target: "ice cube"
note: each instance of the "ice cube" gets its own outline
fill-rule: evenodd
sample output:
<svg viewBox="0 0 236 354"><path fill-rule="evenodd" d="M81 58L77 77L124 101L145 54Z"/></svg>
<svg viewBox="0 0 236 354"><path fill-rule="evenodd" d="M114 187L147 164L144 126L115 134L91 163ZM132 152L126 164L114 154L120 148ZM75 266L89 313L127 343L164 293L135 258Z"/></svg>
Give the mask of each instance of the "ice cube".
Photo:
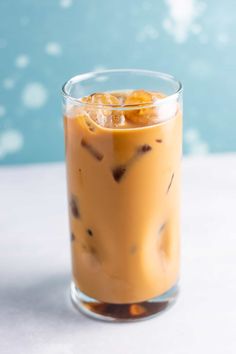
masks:
<svg viewBox="0 0 236 354"><path fill-rule="evenodd" d="M116 182L119 183L122 178L124 175L126 171L126 166L124 165L119 166L115 167L112 171L113 177Z"/></svg>
<svg viewBox="0 0 236 354"><path fill-rule="evenodd" d="M102 153L99 151L92 145L83 138L82 138L81 142L81 146L88 151L91 155L92 156L99 161L101 161L103 158L104 157Z"/></svg>
<svg viewBox="0 0 236 354"><path fill-rule="evenodd" d="M154 114L153 108L147 108L143 107L139 109L130 109L132 110L126 109L125 114L126 119L134 123L141 125L146 125L150 124L153 120ZM132 106L139 106L144 106L147 104L152 104L153 100L152 94L149 92L142 90L135 90L129 95L127 97L125 101L124 105L129 107L132 108Z"/></svg>
<svg viewBox="0 0 236 354"><path fill-rule="evenodd" d="M116 97L119 101L119 104L122 106L124 103L128 95L128 93L126 92L121 92L117 91L119 92L113 92L112 95Z"/></svg>
<svg viewBox="0 0 236 354"><path fill-rule="evenodd" d="M112 126L116 127L120 127L124 125L125 123L125 117L122 111L113 110L112 113Z"/></svg>
<svg viewBox="0 0 236 354"><path fill-rule="evenodd" d="M87 103L92 104L103 106L119 106L120 104L120 102L118 98L111 94L107 93L95 93L83 98L83 101Z"/></svg>
<svg viewBox="0 0 236 354"><path fill-rule="evenodd" d="M125 115L126 119L131 121L134 123L141 125L148 125L156 123L159 121L159 116L157 106L154 105L159 100L163 99L165 96L164 94L157 92L150 92L143 90L135 90L129 95L127 97L124 104L128 108L130 107L130 110L128 109L125 111ZM139 109L132 109L132 106L144 106ZM153 104L153 107L145 107L145 105Z"/></svg>
<svg viewBox="0 0 236 354"><path fill-rule="evenodd" d="M86 108L86 109L91 118L99 125L105 127L115 127L124 124L125 118L122 111L115 110L114 107L118 107L122 105L119 99L113 95L108 93L95 93L95 94L82 98L83 102L90 104Z"/></svg>
<svg viewBox="0 0 236 354"><path fill-rule="evenodd" d="M78 201L77 197L73 195L71 195L69 203L70 207L71 214L72 214L74 218L80 218L79 204Z"/></svg>

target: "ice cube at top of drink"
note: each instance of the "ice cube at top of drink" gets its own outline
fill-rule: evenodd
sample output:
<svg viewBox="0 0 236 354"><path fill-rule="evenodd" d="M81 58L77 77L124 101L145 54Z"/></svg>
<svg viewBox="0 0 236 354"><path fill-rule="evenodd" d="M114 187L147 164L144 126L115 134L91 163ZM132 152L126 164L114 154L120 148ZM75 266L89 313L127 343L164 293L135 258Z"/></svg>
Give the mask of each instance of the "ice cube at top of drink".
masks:
<svg viewBox="0 0 236 354"><path fill-rule="evenodd" d="M89 104L86 109L87 112L90 116L98 125L106 127L115 127L124 123L125 119L122 111L116 111L112 110L112 107L117 107L121 106L121 101L115 96L109 93L94 93L94 94L82 98L82 102Z"/></svg>
<svg viewBox="0 0 236 354"><path fill-rule="evenodd" d="M164 93L141 90L135 90L133 91L127 91L96 93L84 97L80 100L85 104L77 109L77 116L85 115L97 124L97 125L108 128L125 128L145 126L156 124L174 116L177 110L177 103L172 100L161 104L160 103L163 99L167 97Z"/></svg>
<svg viewBox="0 0 236 354"><path fill-rule="evenodd" d="M156 92L156 93L146 91L142 90L135 90L129 95L127 97L125 101L125 106L142 105L144 105L144 107L137 109L131 110L127 110L125 115L127 120L128 120L139 125L149 125L155 123L157 123L159 119L158 111L156 106L146 108L145 105L150 104L154 104L159 100L164 98L165 96L164 94Z"/></svg>

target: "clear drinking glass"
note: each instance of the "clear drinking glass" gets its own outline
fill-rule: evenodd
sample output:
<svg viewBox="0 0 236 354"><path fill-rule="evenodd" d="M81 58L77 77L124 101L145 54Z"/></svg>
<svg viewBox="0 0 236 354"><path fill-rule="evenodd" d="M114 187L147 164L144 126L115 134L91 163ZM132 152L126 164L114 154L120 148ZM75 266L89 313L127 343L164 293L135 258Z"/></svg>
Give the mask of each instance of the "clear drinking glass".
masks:
<svg viewBox="0 0 236 354"><path fill-rule="evenodd" d="M109 70L100 72L93 72L76 76L65 83L63 87L65 140L72 261L73 278L71 288L71 295L74 305L84 313L98 319L118 321L131 321L151 317L164 310L177 299L180 256L180 227L179 223L180 191L180 170L182 151L182 84L170 75L143 70ZM142 90L162 93L157 96L163 98L150 102L132 103L119 105L101 100L95 101L82 98L91 94L107 92L126 97L134 90ZM122 125L126 118L130 121L137 122L137 125ZM117 118L120 124L114 124Z"/></svg>

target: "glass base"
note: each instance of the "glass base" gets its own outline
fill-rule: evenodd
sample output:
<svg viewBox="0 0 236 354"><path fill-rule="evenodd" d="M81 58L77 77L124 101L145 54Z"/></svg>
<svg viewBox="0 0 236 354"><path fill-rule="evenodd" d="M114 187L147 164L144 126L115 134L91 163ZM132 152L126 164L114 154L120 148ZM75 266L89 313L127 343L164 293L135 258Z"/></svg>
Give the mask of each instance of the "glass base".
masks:
<svg viewBox="0 0 236 354"><path fill-rule="evenodd" d="M105 303L101 302L89 297L83 293L77 288L72 281L71 288L71 294L72 302L76 308L86 315L94 319L112 322L130 322L148 319L153 317L161 313L166 310L175 303L178 295L178 285L175 285L165 293L161 295L146 301L137 303L127 304L117 304Z"/></svg>

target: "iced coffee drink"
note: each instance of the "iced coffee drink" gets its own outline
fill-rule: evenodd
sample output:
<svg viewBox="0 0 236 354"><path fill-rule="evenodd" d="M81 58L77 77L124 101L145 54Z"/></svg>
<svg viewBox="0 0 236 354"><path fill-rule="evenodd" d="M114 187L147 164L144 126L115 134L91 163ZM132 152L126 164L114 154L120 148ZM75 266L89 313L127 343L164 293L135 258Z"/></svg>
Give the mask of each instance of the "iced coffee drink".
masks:
<svg viewBox="0 0 236 354"><path fill-rule="evenodd" d="M102 319L129 320L152 316L167 307L176 298L180 258L179 203L180 185L180 174L182 130L182 112L179 88L170 94L168 90L164 91L162 86L148 89L142 87L142 79L139 87L134 88L127 86L121 89L117 87L96 90L96 85L106 88L101 77L111 76L113 71L94 74L98 81L93 82L93 91L81 95L69 92L68 83L64 86L65 102L64 122L68 189L69 215L71 238L73 279L72 288L72 300L84 312ZM81 85L82 80L75 83Z"/></svg>

